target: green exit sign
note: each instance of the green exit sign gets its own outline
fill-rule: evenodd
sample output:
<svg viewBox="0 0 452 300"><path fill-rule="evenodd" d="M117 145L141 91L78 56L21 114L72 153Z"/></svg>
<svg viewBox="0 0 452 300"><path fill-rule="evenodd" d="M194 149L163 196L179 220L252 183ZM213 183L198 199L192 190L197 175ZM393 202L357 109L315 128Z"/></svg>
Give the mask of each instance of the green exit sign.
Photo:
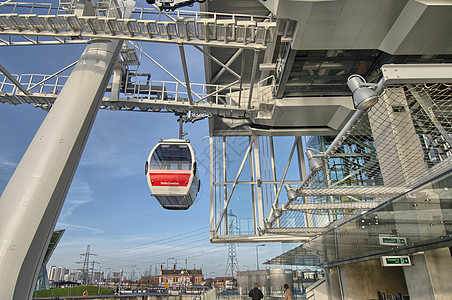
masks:
<svg viewBox="0 0 452 300"><path fill-rule="evenodd" d="M390 245L397 246L406 245L407 243L407 239L403 237L398 237L384 236L380 236L379 239L380 245Z"/></svg>
<svg viewBox="0 0 452 300"><path fill-rule="evenodd" d="M382 256L381 259L381 265L384 266L411 266L411 261L409 256Z"/></svg>

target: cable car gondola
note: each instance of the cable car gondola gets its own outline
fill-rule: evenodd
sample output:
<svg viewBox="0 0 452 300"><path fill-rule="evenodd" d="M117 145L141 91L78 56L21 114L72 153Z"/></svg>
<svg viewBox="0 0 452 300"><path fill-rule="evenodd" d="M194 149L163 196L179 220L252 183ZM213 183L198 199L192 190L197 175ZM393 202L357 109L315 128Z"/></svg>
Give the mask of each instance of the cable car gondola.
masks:
<svg viewBox="0 0 452 300"><path fill-rule="evenodd" d="M197 171L195 158L193 149L188 140L177 139L159 140L159 142L152 150L145 165L145 171L148 184L152 194L159 202L163 208L173 210L186 210L193 204L199 191L200 183Z"/></svg>

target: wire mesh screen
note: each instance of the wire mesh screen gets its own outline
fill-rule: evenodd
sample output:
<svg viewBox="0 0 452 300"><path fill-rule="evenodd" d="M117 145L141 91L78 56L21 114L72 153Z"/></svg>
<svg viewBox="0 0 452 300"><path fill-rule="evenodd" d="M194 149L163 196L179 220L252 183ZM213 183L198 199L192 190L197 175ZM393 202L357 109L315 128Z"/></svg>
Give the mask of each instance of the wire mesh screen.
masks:
<svg viewBox="0 0 452 300"><path fill-rule="evenodd" d="M298 197L288 201L286 192L277 195L277 200L282 206L283 215L270 217L262 232L268 234L280 234L314 236L376 206L382 202L390 199L413 187L413 182L434 166L451 156L452 112L452 85L443 84L395 85L387 88L374 106L369 108L342 140L330 156L324 159L324 167L316 172L311 172L301 185L284 178L284 183L291 183L298 190ZM262 182L263 208L266 216L270 211L276 192L280 187L279 182L269 183L276 179L271 173L272 165L265 167L265 155L261 155L260 166L261 175L257 176L257 169L247 174L251 179L251 189L256 189ZM331 145L335 137L318 136L310 138L305 148L316 150L320 157ZM266 147L260 147L259 151L266 152ZM261 146L267 144L259 137ZM282 176L276 176L278 182ZM276 164L275 169L281 168ZM289 144L284 145L289 149Z"/></svg>
<svg viewBox="0 0 452 300"><path fill-rule="evenodd" d="M287 211L280 217L280 228L286 228L287 233L301 233L300 227L322 227L337 223L343 217L359 214L368 208L360 208L358 203L367 202L379 203L399 194L403 187L410 188L409 183L435 165L451 156L452 112L451 107L452 101L451 84L419 84L390 87L385 90L376 105L367 111L343 140L331 156L326 159L324 168L312 175L304 184L304 190L323 189L322 195L300 197L292 201L292 204L351 203L347 209L325 209L315 208L302 211ZM312 137L307 145L320 153L326 151L333 141L335 137ZM341 187L349 188L350 194L334 194ZM380 187L381 194L368 192L373 187ZM314 231L306 229L306 233Z"/></svg>

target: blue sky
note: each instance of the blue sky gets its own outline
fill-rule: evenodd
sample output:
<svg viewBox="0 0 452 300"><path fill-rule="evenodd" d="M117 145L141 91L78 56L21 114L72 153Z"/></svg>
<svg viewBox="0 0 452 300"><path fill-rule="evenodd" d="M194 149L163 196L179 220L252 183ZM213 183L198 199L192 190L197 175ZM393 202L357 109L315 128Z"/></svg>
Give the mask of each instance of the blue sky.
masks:
<svg viewBox="0 0 452 300"><path fill-rule="evenodd" d="M96 119L56 227L66 231L48 265L65 266L69 268L79 268L80 254L85 252L87 245L91 245L91 252L97 255L93 258L105 272L122 269L129 273L133 267L143 273L152 266L152 274L157 265L177 262L178 267L185 267L185 259L189 268L202 266L206 276L224 276L227 258L227 245L213 245L209 243L209 204L208 151L208 139L202 139L209 134L207 120L186 124L184 129L197 153L201 177L201 189L195 204L187 211L165 211L151 195L144 175L144 163L153 147L159 139L176 138L178 134L178 124L174 115L167 113L160 113L100 110ZM26 104L16 105L0 104L0 193L4 189L30 142L46 115L45 111ZM79 58L86 45L0 47L0 62L11 74L52 74ZM180 79L184 78L177 45L143 44L144 50ZM203 57L195 48L186 46L191 83L204 83ZM256 268L256 244L242 244L237 247L237 256L240 268L244 270ZM173 80L144 57L139 72L151 72L153 80ZM261 263L281 253L281 244L268 244L259 248L259 259ZM138 6L148 5L144 1L137 1Z"/></svg>

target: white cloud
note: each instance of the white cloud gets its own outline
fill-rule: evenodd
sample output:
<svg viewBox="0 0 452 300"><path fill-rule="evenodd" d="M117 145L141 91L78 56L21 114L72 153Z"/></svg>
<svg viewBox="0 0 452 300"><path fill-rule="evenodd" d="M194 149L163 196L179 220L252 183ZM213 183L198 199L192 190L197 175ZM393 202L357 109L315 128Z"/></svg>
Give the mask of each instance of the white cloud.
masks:
<svg viewBox="0 0 452 300"><path fill-rule="evenodd" d="M83 206L92 201L93 201L92 190L90 186L87 182L81 181L74 181L66 199L65 204L59 218L59 222L63 223L72 215L73 211ZM61 225L61 223L58 224ZM75 226L77 225L72 225Z"/></svg>
<svg viewBox="0 0 452 300"><path fill-rule="evenodd" d="M12 172L16 167L18 163L14 161L13 162L10 158L5 155L0 153L0 180L2 180L7 179L8 175L11 176Z"/></svg>
<svg viewBox="0 0 452 300"><path fill-rule="evenodd" d="M71 224L66 223L62 222L58 222L58 226L67 229L76 229L85 231L89 231L92 233L104 233L104 231L100 229L92 227L83 226Z"/></svg>
<svg viewBox="0 0 452 300"><path fill-rule="evenodd" d="M17 162L15 162L6 157L5 155L1 154L0 155L0 165L3 169L3 167L12 168L17 166Z"/></svg>

